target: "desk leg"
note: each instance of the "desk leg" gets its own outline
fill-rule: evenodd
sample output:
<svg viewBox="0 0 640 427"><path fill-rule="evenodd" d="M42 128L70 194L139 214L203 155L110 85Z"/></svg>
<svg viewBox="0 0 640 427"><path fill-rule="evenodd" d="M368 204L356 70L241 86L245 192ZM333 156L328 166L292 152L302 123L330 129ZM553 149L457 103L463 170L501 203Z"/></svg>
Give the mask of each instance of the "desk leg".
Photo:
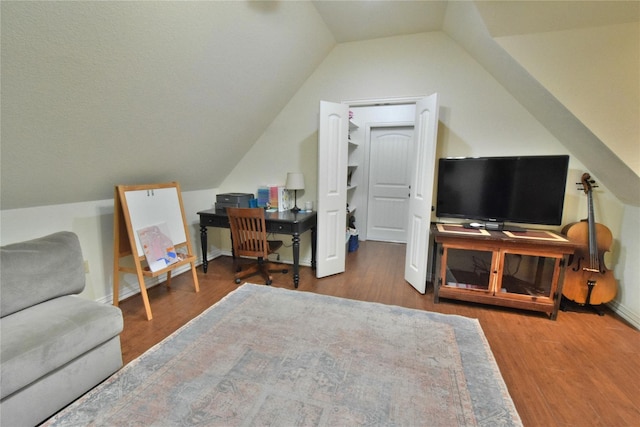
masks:
<svg viewBox="0 0 640 427"><path fill-rule="evenodd" d="M311 261L311 266L312 270L316 270L316 253L317 229L318 228L315 227L311 228L311 256L312 254Z"/></svg>
<svg viewBox="0 0 640 427"><path fill-rule="evenodd" d="M202 251L203 265L203 270L205 274L207 271L208 266L207 253L207 227L202 225L201 224L200 229L201 247Z"/></svg>
<svg viewBox="0 0 640 427"><path fill-rule="evenodd" d="M293 245L293 271L294 287L298 289L299 279L299 267L300 237L299 233L295 233L292 237Z"/></svg>

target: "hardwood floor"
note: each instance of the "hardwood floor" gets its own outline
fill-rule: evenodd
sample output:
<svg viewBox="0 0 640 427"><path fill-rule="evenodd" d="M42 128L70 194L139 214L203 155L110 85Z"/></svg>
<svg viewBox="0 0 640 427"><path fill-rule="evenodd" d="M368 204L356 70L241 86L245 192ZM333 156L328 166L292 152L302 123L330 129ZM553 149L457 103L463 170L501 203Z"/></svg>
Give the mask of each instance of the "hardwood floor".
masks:
<svg viewBox="0 0 640 427"><path fill-rule="evenodd" d="M609 311L604 317L590 313L560 312L557 321L549 321L545 314L444 300L437 304L433 304L433 291L429 287L425 295L420 294L403 280L405 245L361 241L359 251L347 254L347 273L318 280L311 269L302 267L299 290L470 317L479 319L512 398L525 426L640 426L640 332ZM120 303L125 319L125 328L121 336L124 362L128 363L226 295L238 286L234 283L231 257L221 257L210 262L207 275L199 269L200 293L194 292L190 273L174 277L170 288L163 285L152 288L149 293L154 319L147 322L140 295L134 296ZM275 274L273 286L293 289L291 273L285 275ZM259 275L252 280L260 284Z"/></svg>

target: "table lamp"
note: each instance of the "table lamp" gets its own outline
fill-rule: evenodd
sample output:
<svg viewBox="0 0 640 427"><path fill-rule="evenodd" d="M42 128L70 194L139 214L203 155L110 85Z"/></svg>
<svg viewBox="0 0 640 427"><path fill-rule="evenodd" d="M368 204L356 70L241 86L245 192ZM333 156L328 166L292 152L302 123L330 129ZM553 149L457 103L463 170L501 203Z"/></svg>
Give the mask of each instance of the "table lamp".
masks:
<svg viewBox="0 0 640 427"><path fill-rule="evenodd" d="M297 190L304 190L304 177L302 173L294 173L288 172L285 187L288 190L294 190L294 206L290 211L296 213L300 211L300 208L297 207Z"/></svg>

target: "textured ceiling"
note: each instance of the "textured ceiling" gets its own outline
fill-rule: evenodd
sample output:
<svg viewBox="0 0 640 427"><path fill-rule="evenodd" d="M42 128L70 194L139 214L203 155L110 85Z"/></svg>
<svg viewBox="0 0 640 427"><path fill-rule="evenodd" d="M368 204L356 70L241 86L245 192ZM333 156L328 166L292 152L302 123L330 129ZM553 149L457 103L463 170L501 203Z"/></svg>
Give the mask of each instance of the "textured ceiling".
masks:
<svg viewBox="0 0 640 427"><path fill-rule="evenodd" d="M441 30L447 6L447 1L312 1L315 7L338 43L363 40Z"/></svg>
<svg viewBox="0 0 640 427"><path fill-rule="evenodd" d="M216 188L251 147L305 81L337 43L431 31L443 31L451 35L469 30L452 10L473 5L468 2L420 1L144 2L39 2L1 1L2 132L1 207L7 209L112 198L113 185L167 180L167 176L180 182L184 190ZM494 37L638 21L638 2L600 2L476 1L482 25ZM479 50L481 44L471 39L464 47L491 71L497 60ZM526 74L512 58L504 75ZM609 183L608 188L629 187L625 174ZM613 171L627 167L612 153L605 153L623 168L609 167ZM513 92L517 97L518 85L513 85Z"/></svg>
<svg viewBox="0 0 640 427"><path fill-rule="evenodd" d="M638 21L640 2L636 1L582 1L478 1L476 5L488 30L493 37L538 33L621 24Z"/></svg>
<svg viewBox="0 0 640 427"><path fill-rule="evenodd" d="M638 21L640 1L589 1L585 0L577 1L484 1L474 2L490 34L494 37L510 35L547 32L619 24ZM320 0L312 2L338 43L416 33L442 30L448 1L333 1Z"/></svg>
<svg viewBox="0 0 640 427"><path fill-rule="evenodd" d="M1 1L1 28L2 104L2 209L58 204L112 198L114 185L177 180L185 190L216 188L335 45L335 41L310 2L43 2Z"/></svg>

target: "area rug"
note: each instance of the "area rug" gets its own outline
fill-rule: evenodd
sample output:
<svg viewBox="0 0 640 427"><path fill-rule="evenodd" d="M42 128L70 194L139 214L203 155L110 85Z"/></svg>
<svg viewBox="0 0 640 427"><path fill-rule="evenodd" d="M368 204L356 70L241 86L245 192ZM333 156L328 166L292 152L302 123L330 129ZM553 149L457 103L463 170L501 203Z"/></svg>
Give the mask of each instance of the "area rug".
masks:
<svg viewBox="0 0 640 427"><path fill-rule="evenodd" d="M513 426L522 425L478 321L473 319L270 287L247 284L240 287L44 424L48 426L251 426Z"/></svg>

